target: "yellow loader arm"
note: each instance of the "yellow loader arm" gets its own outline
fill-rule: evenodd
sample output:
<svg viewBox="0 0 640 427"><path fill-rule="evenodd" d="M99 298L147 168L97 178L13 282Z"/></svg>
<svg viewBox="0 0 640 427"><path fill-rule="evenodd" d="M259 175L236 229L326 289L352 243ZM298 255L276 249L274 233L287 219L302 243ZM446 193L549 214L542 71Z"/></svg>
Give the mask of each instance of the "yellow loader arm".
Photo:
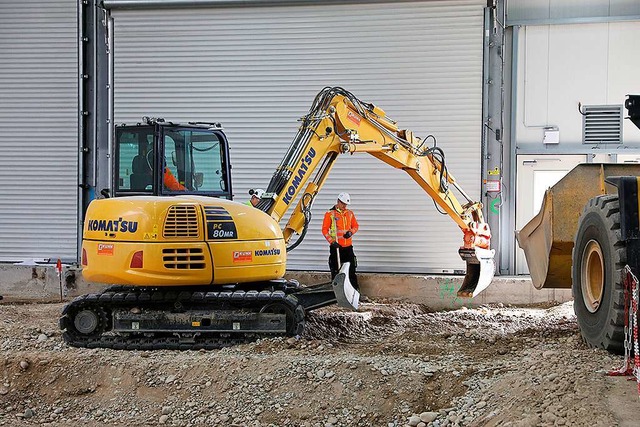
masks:
<svg viewBox="0 0 640 427"><path fill-rule="evenodd" d="M282 161L276 170L258 206L278 222L305 188L283 232L285 242L289 242L294 233L301 236L289 249L293 249L303 238L309 223L311 206L316 195L322 187L339 154L366 152L393 167L406 171L435 202L438 206L452 218L463 232L463 244L458 252L467 264L467 274L458 295L472 297L488 286L494 275L493 251L489 249L490 243L490 230L482 215L482 204L474 201L463 191L446 168L444 152L438 147L428 147L427 141L413 135L412 131L399 129L396 122L387 117L384 111L372 104L363 102L347 91L338 87L325 87L316 97L308 114L301 119L302 125ZM453 187L466 199L462 205L453 193Z"/></svg>

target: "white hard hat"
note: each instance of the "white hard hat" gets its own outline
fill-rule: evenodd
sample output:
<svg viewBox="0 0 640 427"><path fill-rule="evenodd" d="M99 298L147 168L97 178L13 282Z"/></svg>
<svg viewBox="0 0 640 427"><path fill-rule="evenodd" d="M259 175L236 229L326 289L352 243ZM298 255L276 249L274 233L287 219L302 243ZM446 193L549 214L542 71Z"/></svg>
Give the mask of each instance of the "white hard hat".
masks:
<svg viewBox="0 0 640 427"><path fill-rule="evenodd" d="M338 195L338 200L348 205L350 204L350 197L349 193L343 192Z"/></svg>
<svg viewBox="0 0 640 427"><path fill-rule="evenodd" d="M258 198L261 198L265 191L262 189L251 189L250 191L249 189L249 194Z"/></svg>

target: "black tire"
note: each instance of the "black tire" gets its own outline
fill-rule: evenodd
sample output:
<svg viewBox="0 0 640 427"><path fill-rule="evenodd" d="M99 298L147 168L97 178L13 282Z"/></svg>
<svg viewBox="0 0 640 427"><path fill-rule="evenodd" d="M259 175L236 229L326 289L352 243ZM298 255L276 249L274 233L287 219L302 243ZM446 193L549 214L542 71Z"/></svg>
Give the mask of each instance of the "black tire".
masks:
<svg viewBox="0 0 640 427"><path fill-rule="evenodd" d="M618 196L604 195L590 199L579 220L572 257L572 291L574 299L574 309L582 336L586 343L592 347L602 348L615 353L622 353L624 349L624 292L622 280L622 270L626 263L626 250L625 243L621 238Z"/></svg>

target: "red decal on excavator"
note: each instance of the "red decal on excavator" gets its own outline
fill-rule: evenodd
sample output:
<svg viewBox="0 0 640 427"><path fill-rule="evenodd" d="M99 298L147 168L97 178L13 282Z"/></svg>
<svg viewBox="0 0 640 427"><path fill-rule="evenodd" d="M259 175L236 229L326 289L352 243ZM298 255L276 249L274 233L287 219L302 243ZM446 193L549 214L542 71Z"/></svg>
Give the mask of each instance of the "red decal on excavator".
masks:
<svg viewBox="0 0 640 427"><path fill-rule="evenodd" d="M234 263L241 262L252 262L252 252L250 251L234 251L233 254L233 261Z"/></svg>
<svg viewBox="0 0 640 427"><path fill-rule="evenodd" d="M97 254L100 255L105 255L112 256L114 253L114 244L104 244L100 243L99 245L98 243Z"/></svg>
<svg viewBox="0 0 640 427"><path fill-rule="evenodd" d="M349 110L347 114L347 118L352 121L352 122L358 126L360 125L361 121L361 117L355 113Z"/></svg>

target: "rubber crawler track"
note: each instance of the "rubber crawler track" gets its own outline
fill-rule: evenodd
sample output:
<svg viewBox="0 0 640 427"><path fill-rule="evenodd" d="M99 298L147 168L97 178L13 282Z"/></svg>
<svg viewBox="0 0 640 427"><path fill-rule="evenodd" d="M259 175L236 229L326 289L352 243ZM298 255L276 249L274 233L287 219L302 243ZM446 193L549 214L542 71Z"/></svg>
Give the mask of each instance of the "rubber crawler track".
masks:
<svg viewBox="0 0 640 427"><path fill-rule="evenodd" d="M261 338L283 335L276 333L252 332L225 333L210 331L194 334L186 339L167 333L144 334L126 333L115 333L111 331L111 313L113 309L138 307L144 309L166 309L174 306L178 301L185 309L212 310L232 310L236 308L248 309L256 311L269 304L276 303L283 304L290 310L291 316L287 316L287 335L298 335L302 333L305 321L305 312L295 296L287 294L283 291L225 291L221 292L181 291L158 289L149 290L145 289L118 287L111 287L100 293L87 294L78 297L64 307L59 323L64 341L73 347L124 349L129 350L158 350L162 349L187 350L216 349L254 341ZM74 325L74 315L84 309L90 309L98 314L98 333L87 335L78 332Z"/></svg>

